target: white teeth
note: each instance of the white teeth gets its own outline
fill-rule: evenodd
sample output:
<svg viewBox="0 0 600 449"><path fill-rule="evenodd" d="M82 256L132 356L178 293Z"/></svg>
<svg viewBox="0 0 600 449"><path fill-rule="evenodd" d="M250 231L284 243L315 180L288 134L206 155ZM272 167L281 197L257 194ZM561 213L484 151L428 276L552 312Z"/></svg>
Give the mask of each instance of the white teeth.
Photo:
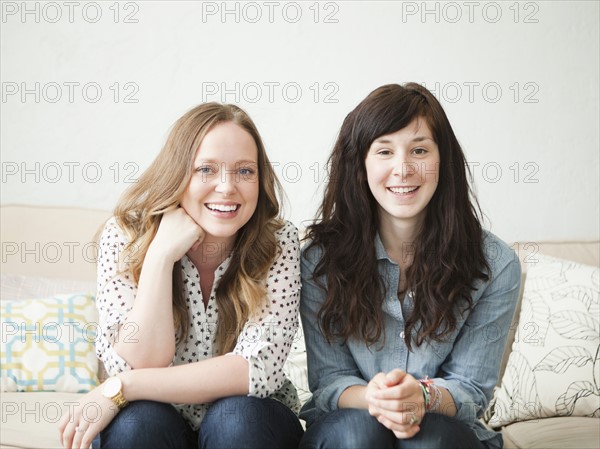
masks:
<svg viewBox="0 0 600 449"><path fill-rule="evenodd" d="M419 187L391 187L388 189L394 193L399 193L404 194L409 193L414 191Z"/></svg>
<svg viewBox="0 0 600 449"><path fill-rule="evenodd" d="M213 210L223 212L232 212L236 210L238 206L237 205L233 205L213 204L210 203L206 206L211 210Z"/></svg>

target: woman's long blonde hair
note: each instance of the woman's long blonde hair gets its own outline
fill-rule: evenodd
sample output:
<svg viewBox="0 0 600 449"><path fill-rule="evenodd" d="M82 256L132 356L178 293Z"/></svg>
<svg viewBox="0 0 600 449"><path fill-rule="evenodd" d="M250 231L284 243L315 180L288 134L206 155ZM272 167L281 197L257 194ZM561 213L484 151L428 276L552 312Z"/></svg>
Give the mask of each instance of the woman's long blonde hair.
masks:
<svg viewBox="0 0 600 449"><path fill-rule="evenodd" d="M256 127L246 112L234 105L214 103L200 104L182 116L174 125L162 150L136 183L126 190L115 209L114 214L119 224L128 235L130 242L123 254L127 261L126 270L130 272L135 282L138 282L146 253L157 232L163 213L177 207L192 176L195 154L206 134L218 123L233 122L252 135L258 150L258 169L259 191L257 207L251 218L239 231L232 252L230 264L220 280L216 293L216 299L219 313L215 341L220 354L232 351L246 321L261 310L265 303L266 293L266 277L269 269L280 251L275 232L282 227L278 197L282 198L282 188L273 170ZM178 261L173 270L173 314L179 341L186 339L190 326L190 319L186 305L180 266Z"/></svg>

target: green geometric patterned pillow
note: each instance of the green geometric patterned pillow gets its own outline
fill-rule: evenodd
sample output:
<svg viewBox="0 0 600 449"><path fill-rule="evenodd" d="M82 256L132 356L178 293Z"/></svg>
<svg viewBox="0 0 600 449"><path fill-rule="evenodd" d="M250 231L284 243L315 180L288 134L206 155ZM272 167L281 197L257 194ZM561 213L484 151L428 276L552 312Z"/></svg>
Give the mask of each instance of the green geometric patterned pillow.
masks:
<svg viewBox="0 0 600 449"><path fill-rule="evenodd" d="M600 417L600 292L598 267L588 266L569 261L538 255L538 263L528 268L517 331L504 375L486 416L491 426L496 428L515 422L557 416Z"/></svg>
<svg viewBox="0 0 600 449"><path fill-rule="evenodd" d="M0 304L1 329L0 334L0 391L41 391L86 392L97 386L98 361L95 355L94 344L97 332L98 315L93 295L89 293L59 295L42 299L3 301Z"/></svg>

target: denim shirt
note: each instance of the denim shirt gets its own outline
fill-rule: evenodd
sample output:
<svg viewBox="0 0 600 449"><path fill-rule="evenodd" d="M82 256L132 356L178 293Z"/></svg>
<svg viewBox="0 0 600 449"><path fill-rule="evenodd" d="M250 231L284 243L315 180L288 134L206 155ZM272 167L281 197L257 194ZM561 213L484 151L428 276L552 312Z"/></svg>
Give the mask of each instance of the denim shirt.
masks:
<svg viewBox="0 0 600 449"><path fill-rule="evenodd" d="M386 292L382 307L384 312L384 329L381 340L368 347L363 340L350 339L344 344L340 339L328 344L318 326L317 314L325 299L325 293L311 277L322 254L322 249L315 247L308 252L303 248L301 260L302 285L300 310L307 348L309 384L313 396L304 406L299 416L309 424L327 413L338 409L338 400L343 391L352 385L365 385L378 373L400 368L418 379L428 376L439 386L449 391L457 407L457 418L473 429L478 438L490 447L502 447L501 435L488 429L477 419L486 409L496 383L509 329L516 305L520 286L521 272L520 264L513 250L493 234L486 231L484 238L485 255L491 269L489 281L476 281L472 297L473 306L469 313L461 316L453 333L443 342L427 341L409 351L404 340L405 319L412 311L412 292L407 292L403 302L397 296L401 267L389 258L379 236L375 236L375 247L379 273L384 280Z"/></svg>

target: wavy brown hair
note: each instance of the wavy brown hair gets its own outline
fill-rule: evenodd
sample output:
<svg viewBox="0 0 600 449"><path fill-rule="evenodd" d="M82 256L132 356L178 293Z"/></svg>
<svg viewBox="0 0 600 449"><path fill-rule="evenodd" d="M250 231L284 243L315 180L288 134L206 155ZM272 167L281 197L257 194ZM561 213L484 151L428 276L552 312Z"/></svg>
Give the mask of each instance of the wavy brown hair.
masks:
<svg viewBox="0 0 600 449"><path fill-rule="evenodd" d="M259 191L257 207L251 218L239 231L235 241L229 266L221 278L216 293L219 315L216 332L216 342L221 354L231 351L247 319L260 311L264 305L266 296L266 276L279 251L275 232L284 225L279 218L280 210L278 198L282 198L282 188L273 170L256 127L245 111L235 105L214 103L206 103L195 107L184 115L174 124L165 144L156 158L135 184L125 191L114 211L117 221L129 236L130 243L123 253L128 264L122 269L129 271L137 284L146 253L157 232L163 214L177 207L192 176L195 154L206 134L216 125L223 122L234 122L252 135L258 150L258 173ZM190 320L185 302L180 262L176 262L173 272L173 314L179 341L187 336Z"/></svg>
<svg viewBox="0 0 600 449"><path fill-rule="evenodd" d="M385 294L385 285L378 271L374 242L379 226L378 204L369 189L365 164L366 155L373 141L380 137L403 129L415 119L424 119L429 126L441 154L438 186L427 207L423 226L412 246L414 250L413 260L406 273L407 288L413 291L415 300L413 312L405 322L405 342L410 350L412 342L419 346L426 340L441 341L456 329L459 313L472 307L471 293L476 279L488 279L489 267L484 256L482 228L479 219L479 207L468 182L465 157L444 111L435 97L424 87L414 82L403 85L385 85L374 90L345 118L328 163L330 176L318 214L319 220L308 227L308 252L318 247L324 252L312 276L326 292L326 299L318 315L320 325L329 342L335 337L347 338L363 338L370 346L381 338L383 327L382 306Z"/></svg>

